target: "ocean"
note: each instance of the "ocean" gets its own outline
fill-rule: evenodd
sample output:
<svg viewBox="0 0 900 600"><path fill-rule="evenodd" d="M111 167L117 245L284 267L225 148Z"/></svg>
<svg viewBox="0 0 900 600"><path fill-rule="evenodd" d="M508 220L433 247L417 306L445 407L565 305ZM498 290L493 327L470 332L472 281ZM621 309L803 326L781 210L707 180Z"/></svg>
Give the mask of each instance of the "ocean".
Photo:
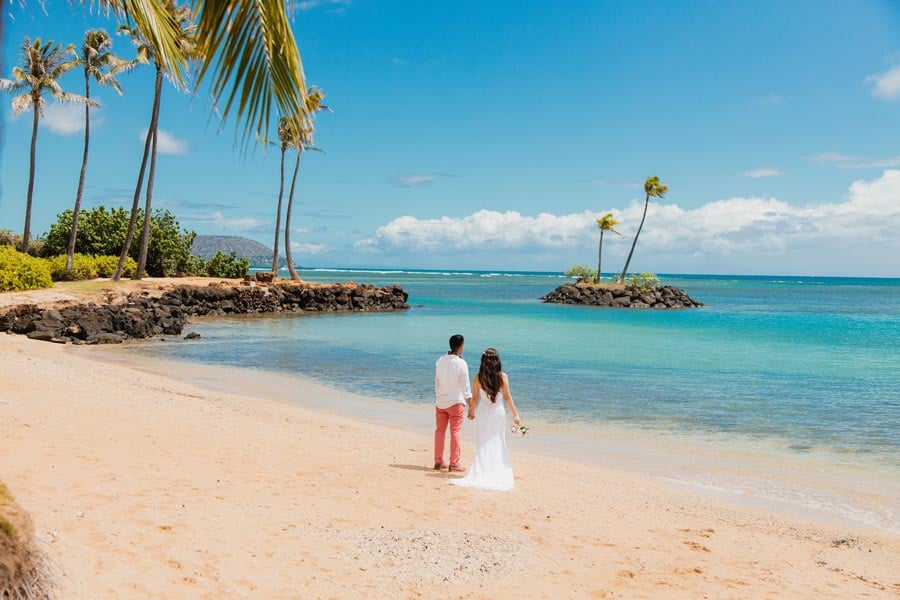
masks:
<svg viewBox="0 0 900 600"><path fill-rule="evenodd" d="M410 295L411 310L398 313L204 318L193 323L202 341L133 344L130 350L144 357L266 371L313 378L334 387L407 405L424 415L433 401L433 367L454 332L466 336L465 356L474 375L483 348L498 348L520 413L531 428L528 438L515 441L517 451L556 454L646 473L739 500L777 504L783 508L815 511L884 529L900 531L900 279L738 276L661 275L662 282L680 287L708 306L700 309L670 310L611 309L545 304L538 299L568 279L558 273L323 269L301 271L304 280L402 285Z"/></svg>

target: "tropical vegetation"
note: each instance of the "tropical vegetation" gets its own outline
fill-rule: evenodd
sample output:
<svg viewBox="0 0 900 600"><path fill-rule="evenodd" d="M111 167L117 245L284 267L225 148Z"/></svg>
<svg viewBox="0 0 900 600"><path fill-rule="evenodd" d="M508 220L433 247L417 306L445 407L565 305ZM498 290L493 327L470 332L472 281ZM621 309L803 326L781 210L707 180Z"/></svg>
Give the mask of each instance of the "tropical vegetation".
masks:
<svg viewBox="0 0 900 600"><path fill-rule="evenodd" d="M282 144L296 151L296 157L286 210L284 232L285 256L292 280L299 281L300 277L296 270L292 257L290 237L292 210L297 178L303 150L314 150L321 151L315 146L314 137L314 116L317 112L330 109L322 103L324 96L322 90L313 86L308 89L306 100L306 111L286 120L279 124L279 134ZM280 219L281 198L282 194L280 190L279 197L278 210ZM273 264L273 272L277 272L277 259ZM283 190L283 168L282 177L281 190Z"/></svg>
<svg viewBox="0 0 900 600"><path fill-rule="evenodd" d="M620 283L624 283L637 242L646 218L650 197L663 198L668 191L668 186L661 183L658 176L651 176L646 180L644 186L645 194L645 203L642 218L639 226L635 234L634 239L619 280Z"/></svg>
<svg viewBox="0 0 900 600"><path fill-rule="evenodd" d="M628 281L629 284L640 292L648 292L660 285L660 281L656 274L647 272L641 272L639 273L633 273L629 276Z"/></svg>
<svg viewBox="0 0 900 600"><path fill-rule="evenodd" d="M21 48L21 65L13 68L13 79L0 79L0 89L15 95L12 104L15 115L31 109L33 115L30 154L29 180L27 192L24 230L22 238L22 250L27 253L31 234L30 230L36 163L36 146L39 121L46 103L46 96L61 102L78 102L89 104L89 100L82 96L66 92L60 86L59 79L67 72L80 63L72 45L63 48L51 41L44 43L39 39L32 41L26 36Z"/></svg>
<svg viewBox="0 0 900 600"><path fill-rule="evenodd" d="M75 255L79 250L83 215L81 205L84 190L90 142L90 81L122 91L115 76L141 62L152 63L156 70L153 105L133 201L124 237L115 238L119 259L113 278L123 276L128 257L136 258L139 266L134 276L202 270L183 241L173 243L170 235L157 243L153 240L166 216L152 209L162 77L166 77L180 89L188 89L190 72L194 91L207 82L216 115L223 119L236 118L244 149L255 139L264 139L273 120L279 115L288 115L289 147L299 152L286 213L290 216L300 151L314 148L312 114L321 109L322 93L314 88L307 91L301 60L288 17L288 5L280 0L198 0L179 6L175 0L99 0L97 5L123 24L119 29L136 43L137 61L124 61L111 54L109 36L100 29L86 32L80 60L72 47L26 38L22 46L22 64L13 70L13 79L0 79L0 89L14 94L13 107L16 113L32 108L34 115L25 224L19 247L29 252L31 243L31 213L35 175L35 152L38 122L47 98L86 103L84 148L81 170L64 248L66 272L75 269ZM57 80L78 64L84 66L85 96L64 92ZM216 272L246 272L247 267L235 256L221 255L203 264ZM145 173L147 180L144 210L138 209ZM142 224L136 257L134 251L135 227ZM175 252L165 257L155 256L154 248ZM61 232L50 232L55 252ZM286 231L286 254L290 254L289 235Z"/></svg>
<svg viewBox="0 0 900 600"><path fill-rule="evenodd" d="M117 268L113 276L114 281L121 277L130 244L134 237L138 214L138 209L144 176L149 161L144 211L144 215L152 215L152 197L156 166L158 129L163 77L168 76L180 89L181 83L174 74L185 69L194 49L193 31L194 27L190 9L186 6L177 6L173 0L164 0L163 4L168 12L168 16L178 25L178 36L174 39L178 52L176 56L178 63L166 64L163 59L163 50L154 45L154 38L138 28L127 25L120 26L119 31L131 37L137 51L138 62L146 64L152 63L155 68L154 94L149 126L145 138L144 150L134 193L128 230ZM138 267L134 277L139 280L146 270L148 249L152 232L151 221L144 218L138 254Z"/></svg>
<svg viewBox="0 0 900 600"><path fill-rule="evenodd" d="M573 277L579 280L587 282L595 281L597 278L597 273L591 267L584 265L574 265L563 273L568 277Z"/></svg>
<svg viewBox="0 0 900 600"><path fill-rule="evenodd" d="M620 223L614 218L612 213L608 213L595 221L600 231L600 238L598 250L598 265L596 275L596 282L599 283L602 276L602 251L604 232L610 231L620 236L623 235L613 228Z"/></svg>
<svg viewBox="0 0 900 600"><path fill-rule="evenodd" d="M46 261L18 251L13 246L0 246L0 292L36 289L51 287L52 281L49 267Z"/></svg>
<svg viewBox="0 0 900 600"><path fill-rule="evenodd" d="M85 87L85 120L83 157L73 210L72 226L67 248L65 268L70 273L73 268L73 259L88 161L90 140L90 109L92 108L90 84L92 79L100 85L110 87L121 95L123 90L115 76L135 66L133 61L125 61L111 52L112 40L105 30L101 29L87 30L82 46L81 63L84 71Z"/></svg>
<svg viewBox="0 0 900 600"><path fill-rule="evenodd" d="M176 218L170 211L157 209L150 217L151 236L147 256L146 269L148 274L155 277L197 273L195 257L191 254L191 247L196 233L182 228ZM121 256L121 251L124 246L130 221L129 212L123 207L108 209L102 205L82 213L80 233L76 241L75 252L95 256ZM43 256L53 256L65 253L73 216L71 209L57 215L57 220L47 233ZM132 238L124 264L130 256L136 263L140 252L140 243ZM143 211L138 209L138 219L143 221ZM123 263L123 275L126 267Z"/></svg>

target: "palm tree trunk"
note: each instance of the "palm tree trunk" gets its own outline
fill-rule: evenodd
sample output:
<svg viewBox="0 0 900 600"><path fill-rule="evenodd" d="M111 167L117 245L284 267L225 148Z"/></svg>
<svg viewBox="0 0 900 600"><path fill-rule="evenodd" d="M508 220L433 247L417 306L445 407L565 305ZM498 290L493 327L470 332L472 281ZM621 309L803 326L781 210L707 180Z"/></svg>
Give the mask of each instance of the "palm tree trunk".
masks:
<svg viewBox="0 0 900 600"><path fill-rule="evenodd" d="M27 192L26 208L24 228L22 243L22 252L27 253L30 240L30 227L35 171L36 147L36 138L38 131L38 126L40 110L38 101L34 101L32 106L33 110L33 126L30 153L30 165L29 180Z"/></svg>
<svg viewBox="0 0 900 600"><path fill-rule="evenodd" d="M601 229L599 246L598 253L597 283L599 283L602 277L602 244L604 235L604 231L605 230Z"/></svg>
<svg viewBox="0 0 900 600"><path fill-rule="evenodd" d="M73 263L73 257L75 248L79 218L89 152L90 120L90 77L86 69L85 72L85 88L86 92L85 97L89 100L85 104L85 131L83 157L80 175L75 202L73 210L73 219L71 232L67 248L66 269L68 273L72 273Z"/></svg>
<svg viewBox="0 0 900 600"><path fill-rule="evenodd" d="M280 184L277 208L275 234L273 249L273 262L272 271L277 279L279 269L279 239L281 223L282 204L284 185L284 165L286 148L281 148Z"/></svg>
<svg viewBox="0 0 900 600"><path fill-rule="evenodd" d="M148 160L150 149L152 143L151 132L149 129L145 141L144 150L141 165L133 199L130 218L125 240L124 245L120 254L116 270L113 275L112 281L117 281L121 278L125 263L127 257L133 240L140 198L140 192L143 186L143 180ZM151 116L151 127L158 108L160 98L157 93L154 98Z"/></svg>
<svg viewBox="0 0 900 600"><path fill-rule="evenodd" d="M619 284L624 283L631 260L635 249L638 238L645 220L649 203L649 192L645 199L645 205L642 218L634 239L622 273L619 279Z"/></svg>
<svg viewBox="0 0 900 600"><path fill-rule="evenodd" d="M145 271L151 230L150 226L152 214L151 210L153 186L154 182L157 153L157 135L161 100L162 78L162 69L157 64L157 72L155 88L155 95L157 99L155 112L152 119L150 130L147 134L153 136L147 185L143 228L139 253L138 266L133 279L141 279Z"/></svg>
<svg viewBox="0 0 900 600"><path fill-rule="evenodd" d="M285 221L285 255L292 280L297 281L301 280L295 268L291 253L290 242L290 235L292 208L296 181L300 165L302 149L298 148L296 161L291 185L287 205Z"/></svg>

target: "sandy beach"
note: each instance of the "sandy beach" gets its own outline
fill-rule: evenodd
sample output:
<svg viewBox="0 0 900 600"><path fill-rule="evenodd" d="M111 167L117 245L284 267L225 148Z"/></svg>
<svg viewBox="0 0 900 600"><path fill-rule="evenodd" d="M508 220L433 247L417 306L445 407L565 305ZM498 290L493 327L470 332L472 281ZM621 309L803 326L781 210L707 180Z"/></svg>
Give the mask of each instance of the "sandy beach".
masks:
<svg viewBox="0 0 900 600"><path fill-rule="evenodd" d="M105 363L81 349L4 336L0 343L0 478L33 518L39 542L56 566L61 598L900 598L900 536L878 530L823 523L707 498L648 478L567 461L513 453L517 489L510 493L477 492L447 485L448 474L432 471L430 430L418 434L254 396L252 382L234 394L215 391L120 364ZM313 403L315 394L342 395L322 385L296 389L297 398ZM474 451L466 445L463 462Z"/></svg>

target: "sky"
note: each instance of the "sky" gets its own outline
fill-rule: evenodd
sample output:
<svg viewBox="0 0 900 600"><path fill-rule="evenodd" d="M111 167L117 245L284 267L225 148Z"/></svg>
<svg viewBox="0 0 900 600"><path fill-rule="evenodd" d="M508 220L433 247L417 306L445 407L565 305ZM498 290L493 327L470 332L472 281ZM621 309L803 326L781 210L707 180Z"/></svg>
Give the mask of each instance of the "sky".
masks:
<svg viewBox="0 0 900 600"><path fill-rule="evenodd" d="M298 3L293 25L309 84L321 87L333 112L318 115L316 143L324 152L303 153L292 226L295 262L308 267L346 267L561 271L576 263L597 266L598 217L612 211L622 236L604 236L604 271L621 269L644 210L643 180L654 175L670 187L666 198L652 199L630 270L673 273L900 276L900 3L896 0L771 1L455 1L308 0ZM273 246L280 151L258 147L242 152L234 121L218 122L205 88L188 95L167 84L163 94L154 206L171 210L184 226L201 234L242 235ZM145 67L119 77L125 94L91 88L102 106L92 112L92 142L84 205L130 205L152 103L152 68ZM73 105L51 105L39 129L32 232L39 235L74 201L83 144L83 109ZM59 0L9 4L4 15L3 77L9 77L25 35L80 46L85 30L101 26L113 33L116 23ZM23 227L31 127L30 113L14 117L8 95L1 104L0 227L20 232ZM65 90L83 93L83 77L74 70L60 82ZM129 39L116 35L114 51L127 59L135 56Z"/></svg>

